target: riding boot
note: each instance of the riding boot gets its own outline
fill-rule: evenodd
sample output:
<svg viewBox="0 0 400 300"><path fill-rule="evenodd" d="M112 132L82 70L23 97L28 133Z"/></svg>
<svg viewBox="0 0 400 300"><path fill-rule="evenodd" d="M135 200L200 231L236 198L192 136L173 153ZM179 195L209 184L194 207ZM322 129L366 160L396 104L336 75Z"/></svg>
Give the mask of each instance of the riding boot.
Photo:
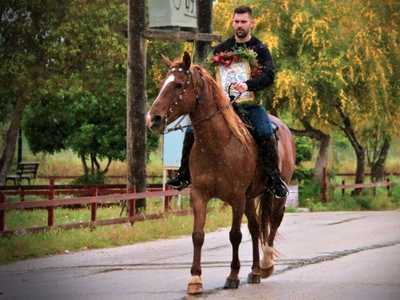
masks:
<svg viewBox="0 0 400 300"><path fill-rule="evenodd" d="M194 134L192 133L185 133L183 144L181 161L181 165L178 171L178 173L176 177L167 181L167 184L173 188L179 190L181 190L185 188L190 185L191 181L190 180L189 161L189 157L191 149L194 143Z"/></svg>
<svg viewBox="0 0 400 300"><path fill-rule="evenodd" d="M279 164L279 158L277 145L276 140L274 134L269 137L259 137L256 139L259 147L260 159L270 178L268 182L268 187L274 194L276 198L281 198L286 197L289 193L288 188L285 182L281 179L280 175Z"/></svg>

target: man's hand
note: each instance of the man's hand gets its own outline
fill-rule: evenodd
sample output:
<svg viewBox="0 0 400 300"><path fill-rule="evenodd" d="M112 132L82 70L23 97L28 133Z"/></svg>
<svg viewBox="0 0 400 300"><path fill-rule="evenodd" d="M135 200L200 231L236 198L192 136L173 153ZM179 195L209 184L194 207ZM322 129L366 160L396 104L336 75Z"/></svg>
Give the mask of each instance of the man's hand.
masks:
<svg viewBox="0 0 400 300"><path fill-rule="evenodd" d="M233 86L235 90L236 90L240 93L244 93L244 92L248 91L248 87L246 83L240 82L236 82L232 83Z"/></svg>

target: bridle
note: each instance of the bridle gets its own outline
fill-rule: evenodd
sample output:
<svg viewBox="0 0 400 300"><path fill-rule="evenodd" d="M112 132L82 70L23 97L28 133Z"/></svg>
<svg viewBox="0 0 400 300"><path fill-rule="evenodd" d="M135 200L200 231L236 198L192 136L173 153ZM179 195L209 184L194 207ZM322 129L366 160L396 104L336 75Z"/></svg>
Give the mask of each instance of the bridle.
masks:
<svg viewBox="0 0 400 300"><path fill-rule="evenodd" d="M178 95L178 98L169 109L165 117L166 124L169 116L173 113L173 109L179 104L180 100L182 100L187 88L188 88L191 83L196 100L196 103L193 112L196 110L201 103L206 89L206 84L204 78L200 75L203 82L203 86L200 95L197 93L193 79L191 70L185 70L182 68L173 68L169 70L170 74L176 72L185 73L188 75L188 79L185 84L185 86L182 90L182 94ZM163 135L175 131L180 130L183 132L184 129L192 125L211 119L215 116L219 114L224 110L228 108L234 102L240 97L240 93L236 97L230 95L230 90L232 83L229 86L228 91L229 97L231 100L228 105L221 108L217 111L211 115L190 124L182 126L180 124L184 119L187 115L183 115L178 118L178 122L175 126L171 128L167 128Z"/></svg>

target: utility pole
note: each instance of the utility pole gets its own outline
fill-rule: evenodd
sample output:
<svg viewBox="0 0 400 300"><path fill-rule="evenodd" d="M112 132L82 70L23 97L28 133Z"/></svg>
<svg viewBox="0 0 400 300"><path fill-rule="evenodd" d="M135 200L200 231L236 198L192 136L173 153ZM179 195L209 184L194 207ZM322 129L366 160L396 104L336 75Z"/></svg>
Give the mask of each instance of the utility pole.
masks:
<svg viewBox="0 0 400 300"><path fill-rule="evenodd" d="M146 97L146 44L143 36L146 28L145 16L146 0L128 0L128 46L127 69L127 163L128 167L127 178L127 186L128 192L134 186L137 192L145 192L147 187L146 178L146 150L147 130L145 122ZM146 199L138 199L136 202L136 212L144 211L146 207Z"/></svg>
<svg viewBox="0 0 400 300"><path fill-rule="evenodd" d="M196 0L196 4L198 32L202 33L211 34L212 32L212 17L213 1L209 0ZM211 50L211 42L207 41L203 41L197 40L195 43L195 55L194 62L199 63L206 59L208 54Z"/></svg>

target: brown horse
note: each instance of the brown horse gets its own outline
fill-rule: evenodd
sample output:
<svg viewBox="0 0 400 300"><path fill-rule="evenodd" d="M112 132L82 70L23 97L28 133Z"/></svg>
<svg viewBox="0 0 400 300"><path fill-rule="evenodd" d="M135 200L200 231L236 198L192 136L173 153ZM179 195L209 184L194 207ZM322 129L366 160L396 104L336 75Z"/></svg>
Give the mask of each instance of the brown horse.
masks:
<svg viewBox="0 0 400 300"><path fill-rule="evenodd" d="M274 269L273 260L273 242L284 215L286 198L276 199L271 192L265 189L266 175L259 164L257 146L248 129L236 114L216 82L205 69L198 65L192 65L190 55L185 52L182 61L171 62L164 56L163 60L169 70L165 78L161 81L159 93L147 115L147 125L152 131L163 133L167 125L181 116L189 114L194 130L195 142L191 151L189 161L192 183L190 193L194 216L194 226L192 237L194 252L191 270L191 279L188 285L188 294L198 294L203 292L201 277L201 251L205 236L204 227L206 220L206 206L211 198L217 198L232 206L232 223L229 237L232 245L232 254L231 271L225 283L225 288L238 288L240 271L239 248L242 239L241 226L243 214L247 217L249 231L252 239L253 257L251 272L248 277L249 283L260 283L260 277L265 278L271 275ZM280 165L282 179L289 184L295 165L295 146L290 130L282 121L270 115L271 120L278 125ZM260 262L259 241L263 249L263 258ZM256 209L256 198L259 202L259 213Z"/></svg>

